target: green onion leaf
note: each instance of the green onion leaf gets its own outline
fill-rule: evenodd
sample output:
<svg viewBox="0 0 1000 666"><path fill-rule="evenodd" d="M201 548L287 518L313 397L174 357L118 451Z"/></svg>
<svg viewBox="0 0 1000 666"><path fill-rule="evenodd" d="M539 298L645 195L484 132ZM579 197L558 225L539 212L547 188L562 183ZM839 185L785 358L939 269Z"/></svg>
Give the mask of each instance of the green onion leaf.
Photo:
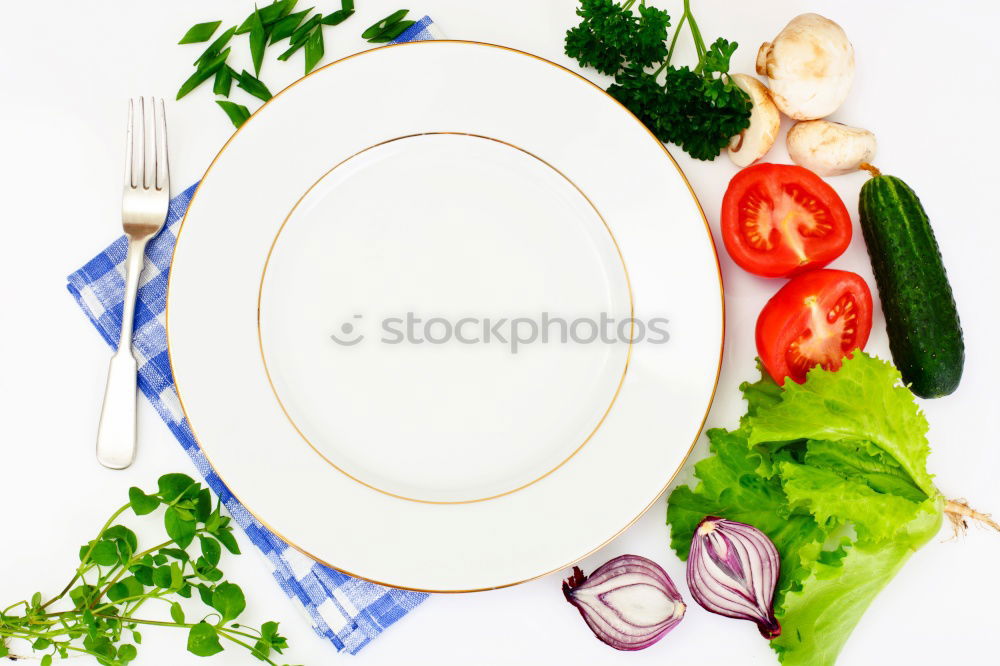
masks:
<svg viewBox="0 0 1000 666"><path fill-rule="evenodd" d="M290 13L297 3L297 0L277 0L270 5L260 10L261 19L265 26L273 24Z"/></svg>
<svg viewBox="0 0 1000 666"><path fill-rule="evenodd" d="M259 10L254 13L255 19L252 25L249 38L251 54L254 66L255 74L259 74L263 59L264 52L267 42L267 35Z"/></svg>
<svg viewBox="0 0 1000 666"><path fill-rule="evenodd" d="M259 10L261 22L267 27L275 23L289 14L296 4L298 0L279 0ZM242 34L250 32L255 22L255 15L259 12L256 10L251 14L242 22L237 30L236 34Z"/></svg>
<svg viewBox="0 0 1000 666"><path fill-rule="evenodd" d="M324 44L322 28L316 28L306 42L305 49L305 74L308 74L322 58L324 54Z"/></svg>
<svg viewBox="0 0 1000 666"><path fill-rule="evenodd" d="M247 107L227 100L216 100L217 104L223 109L232 122L235 127L240 127L251 115Z"/></svg>
<svg viewBox="0 0 1000 666"><path fill-rule="evenodd" d="M235 72L230 66L225 65L216 72L213 88L215 94L227 97L230 95L232 79Z"/></svg>
<svg viewBox="0 0 1000 666"><path fill-rule="evenodd" d="M368 40L380 34L389 26L400 20L408 13L408 9L401 9L380 20L365 30L362 34L362 38Z"/></svg>
<svg viewBox="0 0 1000 666"><path fill-rule="evenodd" d="M384 31L373 37L368 40L369 43L384 43L389 42L395 39L416 22L412 20L403 20L387 26Z"/></svg>
<svg viewBox="0 0 1000 666"><path fill-rule="evenodd" d="M304 43L309 35L310 31L321 21L322 16L317 14L312 17L299 27L291 36L290 43L293 46L299 44Z"/></svg>
<svg viewBox="0 0 1000 666"><path fill-rule="evenodd" d="M338 25L348 18L354 13L354 9L341 9L323 17L320 22L323 25L333 26Z"/></svg>
<svg viewBox="0 0 1000 666"><path fill-rule="evenodd" d="M210 22L200 23L193 26L189 29L178 43L184 44L204 42L211 38L215 31L221 24L221 20Z"/></svg>
<svg viewBox="0 0 1000 666"><path fill-rule="evenodd" d="M193 64L196 67L216 55L228 44L237 29L233 26L227 30L214 41L199 57Z"/></svg>
<svg viewBox="0 0 1000 666"><path fill-rule="evenodd" d="M292 46L276 58L280 61L285 61L289 59L292 55L300 49L304 47L305 43L306 42L302 41Z"/></svg>
<svg viewBox="0 0 1000 666"><path fill-rule="evenodd" d="M183 83L177 94L176 99L179 100L215 74L224 64L229 54L231 49L227 48L221 53L202 65L192 76Z"/></svg>
<svg viewBox="0 0 1000 666"><path fill-rule="evenodd" d="M294 32L305 16L311 12L313 8L307 9L284 17L274 24L271 30L269 44L274 44L281 40L289 37Z"/></svg>
<svg viewBox="0 0 1000 666"><path fill-rule="evenodd" d="M355 7L354 0L342 0L342 9L345 11L349 11L353 12Z"/></svg>
<svg viewBox="0 0 1000 666"><path fill-rule="evenodd" d="M250 94L264 101L268 101L272 95L264 84L258 79L245 70L237 76L237 86Z"/></svg>

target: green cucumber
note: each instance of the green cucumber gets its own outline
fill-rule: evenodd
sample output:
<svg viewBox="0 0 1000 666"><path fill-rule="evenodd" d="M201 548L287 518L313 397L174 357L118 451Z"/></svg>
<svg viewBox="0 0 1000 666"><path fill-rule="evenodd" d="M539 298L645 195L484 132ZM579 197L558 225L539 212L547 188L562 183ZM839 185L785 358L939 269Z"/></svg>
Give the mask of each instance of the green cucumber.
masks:
<svg viewBox="0 0 1000 666"><path fill-rule="evenodd" d="M938 246L927 216L916 194L899 178L882 174L872 166L863 165L873 176L861 189L859 204L861 225L881 300L892 356L905 381L916 395L927 399L951 394L958 386L964 366L964 344L957 309Z"/></svg>

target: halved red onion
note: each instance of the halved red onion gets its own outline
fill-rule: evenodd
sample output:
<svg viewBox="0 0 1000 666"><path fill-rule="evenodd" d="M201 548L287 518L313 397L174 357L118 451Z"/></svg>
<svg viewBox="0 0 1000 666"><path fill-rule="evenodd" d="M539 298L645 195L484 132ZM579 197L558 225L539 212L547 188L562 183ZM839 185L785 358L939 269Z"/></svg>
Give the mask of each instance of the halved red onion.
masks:
<svg viewBox="0 0 1000 666"><path fill-rule="evenodd" d="M563 582L562 588L567 601L575 606L598 639L618 650L637 650L645 648L657 642L680 622L687 608L668 574L657 564L646 558L634 555L622 555L611 560L597 569L587 578L579 567L574 567L572 576Z"/></svg>
<svg viewBox="0 0 1000 666"><path fill-rule="evenodd" d="M702 607L711 612L732 618L749 620L756 623L762 635L769 640L781 635L781 628L773 613L773 597L780 570L779 555L774 545L766 535L752 526L709 515L695 529L687 565L687 582L693 597Z"/></svg>

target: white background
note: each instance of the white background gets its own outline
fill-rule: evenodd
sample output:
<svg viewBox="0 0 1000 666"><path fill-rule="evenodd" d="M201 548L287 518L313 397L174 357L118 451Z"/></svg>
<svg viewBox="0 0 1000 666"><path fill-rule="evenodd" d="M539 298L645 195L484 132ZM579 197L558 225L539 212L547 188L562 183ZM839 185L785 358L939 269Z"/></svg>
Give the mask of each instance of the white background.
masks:
<svg viewBox="0 0 1000 666"><path fill-rule="evenodd" d="M123 472L106 471L94 461L94 437L109 351L64 289L64 277L119 233L120 174L126 98L146 93L172 98L200 48L174 45L190 24L212 19L241 20L251 7L249 0L203 0L6 3L0 55L0 193L2 197L0 422L3 432L0 602L60 589L74 567L77 549L124 499L128 485L153 486L159 473L192 470L184 453L145 402L139 415L141 447L136 465ZM996 114L1000 101L995 33L1000 11L993 2L742 2L695 0L696 14L707 42L720 35L739 41L733 71L751 72L756 48L799 12L815 10L840 22L856 47L857 74L851 96L832 118L874 130L879 140L878 166L905 179L919 193L932 219L959 305L967 348L965 378L953 396L922 403L931 423L931 468L943 493L1000 514L1000 461L997 335L998 247ZM773 656L751 623L722 619L693 606L674 633L643 653L617 653L596 641L559 592L560 575L495 592L433 597L355 657L338 654L314 633L271 579L267 563L243 540L246 556L224 559L224 570L248 591L247 621L280 620L292 646L286 655L290 663L425 664L773 664ZM842 653L841 664L995 664L1000 535L973 528L966 537L948 541L946 532L916 555L870 609ZM572 0L422 0L407 5L417 15L431 14L449 37L510 45L573 67L562 54L562 34L574 21ZM709 426L732 426L744 409L735 387L753 372L755 314L781 283L749 276L731 263L720 245L728 314L725 363ZM195 181L233 129L205 88L168 107L174 191ZM684 590L682 564L669 552L662 500L622 537L583 563L588 571L614 555L629 551L660 561ZM699 196L715 232L721 196L735 169L726 158L701 164L672 149ZM326 28L327 60L362 49L360 30L398 7L387 0L358 0L358 14L339 28ZM145 631L139 664L195 664L178 631ZM298 77L302 58L278 64L269 50L262 76L274 91ZM835 267L858 271L874 285L859 231ZM864 175L830 179L853 213ZM881 314L877 315L868 350L884 355L888 352ZM246 655L228 649L212 663L257 663ZM329 129L334 132L338 100L331 100ZM767 159L788 161L780 144ZM320 0L319 11L329 12L340 3ZM679 14L680 1L657 2ZM703 438L692 459L705 454Z"/></svg>

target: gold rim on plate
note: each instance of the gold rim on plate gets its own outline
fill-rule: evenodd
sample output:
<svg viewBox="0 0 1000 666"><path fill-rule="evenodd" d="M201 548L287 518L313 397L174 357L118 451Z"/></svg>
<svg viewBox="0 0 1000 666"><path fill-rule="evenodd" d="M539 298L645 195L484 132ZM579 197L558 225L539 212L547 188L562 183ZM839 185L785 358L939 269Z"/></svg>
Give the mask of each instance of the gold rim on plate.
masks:
<svg viewBox="0 0 1000 666"><path fill-rule="evenodd" d="M465 40L429 40L387 45L349 55L323 66L286 87L262 105L261 110L302 81L330 67L363 55L391 48L410 48L436 44L464 44L494 48L529 57L563 71L583 81L610 99L628 113L660 148L674 166L684 182L702 219L715 260L720 289L721 338L715 377L710 397L696 435L685 454L685 462L698 441L714 400L721 372L726 328L724 288L715 241L701 205L681 167L660 140L623 105L596 84L576 72L539 56L513 48L489 43ZM241 500L235 489L227 483L219 470L212 462L207 450L198 437L193 423L188 416L176 377L174 383L182 411L192 433L206 459L234 496L255 519L293 548L319 563L354 577L384 586L419 592L438 593L464 593L485 591L513 586L543 577L569 567L609 544L635 523L653 506L672 483L683 466L683 461L647 505L620 529L596 547L565 564L522 580L495 586L462 590L441 590L407 587L372 579L341 568L320 558L294 543L263 519ZM201 187L219 158L236 136L250 123L260 110L259 109L235 131L218 152L206 169L178 227L174 248L171 259L171 267L179 244L184 225ZM165 307L165 330L167 341L168 360L172 363L169 329L170 287L172 276L172 270L168 277Z"/></svg>

